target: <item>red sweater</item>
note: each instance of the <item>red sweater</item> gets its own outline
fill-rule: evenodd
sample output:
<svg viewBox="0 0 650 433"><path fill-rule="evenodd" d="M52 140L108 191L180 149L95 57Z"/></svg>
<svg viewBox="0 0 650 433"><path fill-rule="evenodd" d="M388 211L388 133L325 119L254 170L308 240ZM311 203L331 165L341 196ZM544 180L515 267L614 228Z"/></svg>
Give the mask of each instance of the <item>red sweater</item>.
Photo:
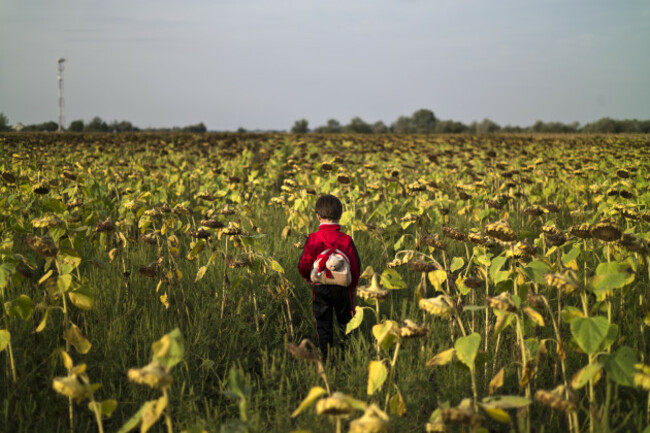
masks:
<svg viewBox="0 0 650 433"><path fill-rule="evenodd" d="M332 224L322 223L318 231L309 235L305 244L303 252L298 265L300 273L309 283L313 264L319 254L328 248L328 245L332 245L336 244L339 250L346 254L350 262L350 267L352 279L349 288L350 294L352 295L358 284L361 263L354 242L350 236L341 232L339 224L331 223Z"/></svg>

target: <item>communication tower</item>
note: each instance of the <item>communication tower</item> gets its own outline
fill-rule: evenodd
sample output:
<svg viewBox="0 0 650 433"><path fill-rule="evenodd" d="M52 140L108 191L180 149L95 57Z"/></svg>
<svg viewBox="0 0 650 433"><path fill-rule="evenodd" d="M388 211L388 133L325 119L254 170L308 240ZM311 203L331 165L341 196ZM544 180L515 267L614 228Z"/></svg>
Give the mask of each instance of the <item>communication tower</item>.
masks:
<svg viewBox="0 0 650 433"><path fill-rule="evenodd" d="M58 66L58 95L59 109L58 113L59 115L58 132L63 132L63 74L62 76L63 70L63 64L66 59L64 58L57 58Z"/></svg>

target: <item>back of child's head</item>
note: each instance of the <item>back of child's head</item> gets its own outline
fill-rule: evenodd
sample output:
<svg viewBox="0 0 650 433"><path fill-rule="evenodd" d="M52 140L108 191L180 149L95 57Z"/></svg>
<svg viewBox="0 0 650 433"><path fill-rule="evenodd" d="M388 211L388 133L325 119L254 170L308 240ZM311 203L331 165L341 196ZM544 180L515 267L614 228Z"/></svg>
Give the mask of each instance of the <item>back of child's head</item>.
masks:
<svg viewBox="0 0 650 433"><path fill-rule="evenodd" d="M330 194L326 194L319 197L316 202L315 206L315 210L318 215L323 219L334 221L340 220L342 213L342 204L340 200L336 197Z"/></svg>

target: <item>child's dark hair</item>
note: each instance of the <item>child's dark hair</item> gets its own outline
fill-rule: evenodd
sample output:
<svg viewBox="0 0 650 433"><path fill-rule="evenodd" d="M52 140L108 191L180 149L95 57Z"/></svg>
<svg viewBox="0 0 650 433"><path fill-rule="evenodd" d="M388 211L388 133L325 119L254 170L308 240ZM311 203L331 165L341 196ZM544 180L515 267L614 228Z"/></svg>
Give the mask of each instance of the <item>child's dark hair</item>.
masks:
<svg viewBox="0 0 650 433"><path fill-rule="evenodd" d="M323 195L318 198L315 205L315 211L321 218L334 221L338 221L341 217L342 213L342 204L340 200L336 197L332 195L328 194L327 195Z"/></svg>

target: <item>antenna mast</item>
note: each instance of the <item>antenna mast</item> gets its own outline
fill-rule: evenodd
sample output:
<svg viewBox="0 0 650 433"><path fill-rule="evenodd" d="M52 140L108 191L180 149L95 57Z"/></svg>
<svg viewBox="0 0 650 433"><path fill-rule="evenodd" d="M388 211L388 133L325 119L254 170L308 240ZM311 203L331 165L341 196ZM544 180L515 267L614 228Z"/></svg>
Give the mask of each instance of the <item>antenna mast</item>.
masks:
<svg viewBox="0 0 650 433"><path fill-rule="evenodd" d="M58 66L58 89L59 115L58 132L63 132L63 75L62 77L63 69L63 64L66 59L64 58L57 58Z"/></svg>

